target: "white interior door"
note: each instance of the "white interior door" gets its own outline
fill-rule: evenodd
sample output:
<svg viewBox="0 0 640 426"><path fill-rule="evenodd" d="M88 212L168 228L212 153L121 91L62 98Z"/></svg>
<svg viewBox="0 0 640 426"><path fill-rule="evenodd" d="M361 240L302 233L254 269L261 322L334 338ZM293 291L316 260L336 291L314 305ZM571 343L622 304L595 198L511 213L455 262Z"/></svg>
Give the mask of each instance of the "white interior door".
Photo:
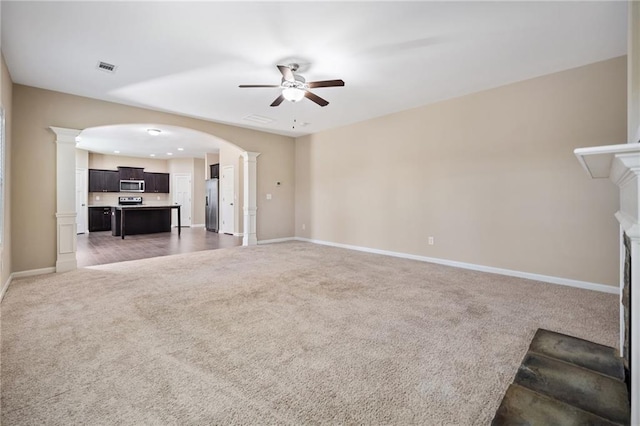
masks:
<svg viewBox="0 0 640 426"><path fill-rule="evenodd" d="M173 185L173 205L181 205L181 226L191 226L191 174L174 174ZM177 214L173 213L173 222L174 226L177 226Z"/></svg>
<svg viewBox="0 0 640 426"><path fill-rule="evenodd" d="M87 187L87 169L76 169L76 195L75 200L77 217L76 215L77 234L83 234L87 232L87 212L88 214L87 201L88 196Z"/></svg>
<svg viewBox="0 0 640 426"><path fill-rule="evenodd" d="M221 179L220 204L220 232L230 234L234 234L235 220L235 212L234 208L235 194L235 181L234 168L231 164L222 168Z"/></svg>

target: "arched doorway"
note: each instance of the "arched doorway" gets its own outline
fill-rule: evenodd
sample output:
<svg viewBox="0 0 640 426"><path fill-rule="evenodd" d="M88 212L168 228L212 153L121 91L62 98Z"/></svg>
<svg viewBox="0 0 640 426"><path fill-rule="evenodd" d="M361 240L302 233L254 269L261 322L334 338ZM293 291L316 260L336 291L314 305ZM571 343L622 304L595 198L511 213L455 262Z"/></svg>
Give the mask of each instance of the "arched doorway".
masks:
<svg viewBox="0 0 640 426"><path fill-rule="evenodd" d="M56 135L56 249L56 272L62 272L72 270L77 268L76 252L77 248L77 224L75 183L76 177L76 152L77 138L84 129L77 129L54 127L49 127ZM242 211L243 233L243 245L252 245L257 244L256 230L257 226L256 212L257 160L259 153L245 151L231 142L217 138L221 141L235 147L240 151L242 158L243 184ZM193 129L189 131L203 133ZM147 124L141 124L146 128ZM213 135L208 135L214 139Z"/></svg>

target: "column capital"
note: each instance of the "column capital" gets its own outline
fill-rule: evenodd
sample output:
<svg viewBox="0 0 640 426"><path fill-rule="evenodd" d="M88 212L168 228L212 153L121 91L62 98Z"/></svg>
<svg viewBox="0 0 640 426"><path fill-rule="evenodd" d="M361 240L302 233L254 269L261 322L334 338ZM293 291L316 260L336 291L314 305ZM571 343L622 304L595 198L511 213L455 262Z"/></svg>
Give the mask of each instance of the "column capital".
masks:
<svg viewBox="0 0 640 426"><path fill-rule="evenodd" d="M242 152L242 154L243 158L244 156L245 161L256 161L256 158L262 153L257 152L253 152L246 151Z"/></svg>
<svg viewBox="0 0 640 426"><path fill-rule="evenodd" d="M73 143L74 145L77 143L76 138L81 132L82 130L68 128L64 128L51 126L49 127L56 135L56 143Z"/></svg>

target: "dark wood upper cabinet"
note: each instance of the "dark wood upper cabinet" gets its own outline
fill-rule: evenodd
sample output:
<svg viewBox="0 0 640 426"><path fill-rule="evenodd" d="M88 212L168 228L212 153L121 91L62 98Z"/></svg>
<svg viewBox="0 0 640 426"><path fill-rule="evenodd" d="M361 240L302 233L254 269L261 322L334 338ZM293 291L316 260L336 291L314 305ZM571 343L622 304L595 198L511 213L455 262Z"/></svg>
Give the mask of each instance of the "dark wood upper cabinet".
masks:
<svg viewBox="0 0 640 426"><path fill-rule="evenodd" d="M158 173L155 177L155 184L156 192L161 193L169 193L170 191L170 180L169 176L171 176L167 173Z"/></svg>
<svg viewBox="0 0 640 426"><path fill-rule="evenodd" d="M210 178L213 179L219 179L219 163L215 163L217 164L211 164L210 167Z"/></svg>
<svg viewBox="0 0 640 426"><path fill-rule="evenodd" d="M119 177L120 180L144 180L144 168L130 167L118 167Z"/></svg>
<svg viewBox="0 0 640 426"><path fill-rule="evenodd" d="M119 181L120 179L118 171L109 170L89 169L89 192L119 192Z"/></svg>
<svg viewBox="0 0 640 426"><path fill-rule="evenodd" d="M169 174L165 173L160 173L144 172L145 189L145 193L169 193Z"/></svg>

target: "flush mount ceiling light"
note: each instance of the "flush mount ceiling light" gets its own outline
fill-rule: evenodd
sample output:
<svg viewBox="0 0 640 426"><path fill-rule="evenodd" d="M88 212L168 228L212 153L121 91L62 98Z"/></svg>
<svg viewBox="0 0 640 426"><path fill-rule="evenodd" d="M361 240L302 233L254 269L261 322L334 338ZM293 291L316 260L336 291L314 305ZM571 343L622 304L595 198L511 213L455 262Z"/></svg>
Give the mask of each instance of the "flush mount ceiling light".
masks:
<svg viewBox="0 0 640 426"><path fill-rule="evenodd" d="M172 156L174 154L170 152L167 153L168 156Z"/></svg>
<svg viewBox="0 0 640 426"><path fill-rule="evenodd" d="M156 136L163 132L162 131L158 129L147 129L147 132L149 135Z"/></svg>
<svg viewBox="0 0 640 426"><path fill-rule="evenodd" d="M153 154L150 154L151 157L155 157L157 155Z"/></svg>
<svg viewBox="0 0 640 426"><path fill-rule="evenodd" d="M177 148L178 151L184 151L184 148Z"/></svg>

